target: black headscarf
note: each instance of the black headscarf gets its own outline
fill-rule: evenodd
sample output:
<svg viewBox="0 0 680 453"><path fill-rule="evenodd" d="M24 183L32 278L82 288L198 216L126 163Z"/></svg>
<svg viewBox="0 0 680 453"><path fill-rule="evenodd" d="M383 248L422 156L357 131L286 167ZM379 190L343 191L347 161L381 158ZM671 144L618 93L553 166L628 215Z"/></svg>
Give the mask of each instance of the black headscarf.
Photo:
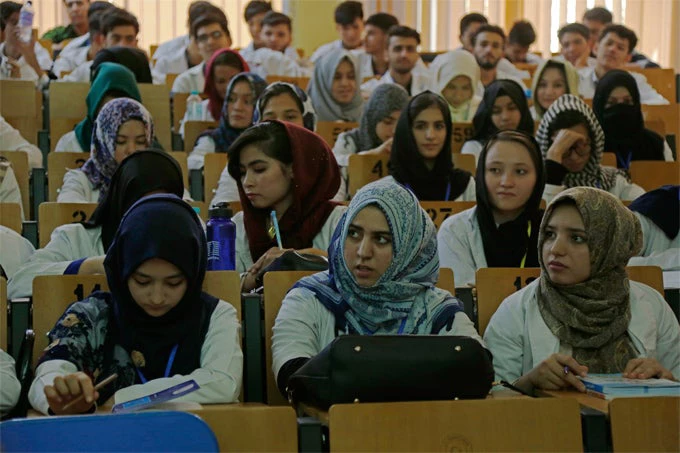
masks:
<svg viewBox="0 0 680 453"><path fill-rule="evenodd" d="M519 110L521 115L520 122L516 130L534 136L534 123L526 99L524 91L519 84L512 80L506 79L497 79L490 84L485 88L482 100L477 110L473 119L473 126L475 133L473 139L484 143L499 130L492 122L492 112L494 104L497 98L501 96L509 96Z"/></svg>
<svg viewBox="0 0 680 453"><path fill-rule="evenodd" d="M174 158L164 151L150 149L133 153L120 164L112 178L109 190L106 197L97 207L89 220L83 225L87 228L101 227L104 250L108 250L123 216L130 206L145 195L151 192L161 190L182 198L184 190L181 168Z"/></svg>
<svg viewBox="0 0 680 453"><path fill-rule="evenodd" d="M452 161L451 146L452 125L450 112L447 102L440 96L429 91L425 91L412 98L402 112L396 127L390 156L389 167L392 175L396 181L410 188L420 201L436 201L445 200L448 185L450 185L449 201L453 201L463 193L470 182L471 174L466 171L455 168ZM446 138L442 149L436 159L433 170L428 170L423 159L418 150L416 142L412 132L413 119L410 114L411 105L423 96L429 96L442 113L446 129Z"/></svg>
<svg viewBox="0 0 680 453"><path fill-rule="evenodd" d="M660 188L653 190L642 195L633 201L629 206L632 211L637 212L648 218L663 231L669 239L673 239L677 236L680 229L680 186L676 185L665 185Z"/></svg>
<svg viewBox="0 0 680 453"><path fill-rule="evenodd" d="M664 139L656 133L644 127L644 120L641 109L640 96L636 81L629 72L621 70L612 70L599 80L593 99L592 108L605 134L605 152L614 152L617 157L617 167L628 170L631 160L664 160ZM619 104L605 108L608 99L612 91L618 87L625 87L629 92L633 100L633 105Z"/></svg>
<svg viewBox="0 0 680 453"><path fill-rule="evenodd" d="M488 267L520 267L523 259L526 254L525 267L538 267L538 238L543 212L540 208L540 204L545 185L545 172L543 160L539 145L532 136L515 131L503 131L498 133L505 141L496 141L493 136L483 148L477 165L476 184L476 193L477 203L476 214L481 234L486 259ZM522 212L516 219L502 224L497 227L493 215L493 210L485 181L486 163L486 157L491 144L497 144L501 146L509 140L523 144L530 156L536 170L536 182L533 191Z"/></svg>
<svg viewBox="0 0 680 453"><path fill-rule="evenodd" d="M104 263L108 283L112 296L110 300L115 341L134 357L131 351L137 351L143 355L145 364L139 368L148 380L163 377L172 347L179 345L169 374L187 375L200 367L201 350L212 314L218 302L217 298L201 292L207 264L207 242L199 218L189 205L175 195L159 194L145 197L136 202L124 216ZM128 287L128 280L137 268L146 261L157 257L171 263L181 270L187 280L187 289L179 303L163 316L153 317L147 314L132 297Z"/></svg>
<svg viewBox="0 0 680 453"><path fill-rule="evenodd" d="M141 49L118 46L116 47L106 48L99 51L95 56L90 71L92 81L95 78L100 65L105 62L111 62L120 64L128 68L134 74L138 84L143 83L152 84L152 77L148 57Z"/></svg>

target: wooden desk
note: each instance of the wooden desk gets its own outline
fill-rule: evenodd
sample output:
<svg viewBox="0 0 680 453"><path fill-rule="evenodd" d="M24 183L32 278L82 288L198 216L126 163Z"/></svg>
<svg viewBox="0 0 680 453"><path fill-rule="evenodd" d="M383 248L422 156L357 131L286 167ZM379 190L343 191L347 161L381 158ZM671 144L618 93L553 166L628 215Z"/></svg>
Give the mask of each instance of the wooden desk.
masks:
<svg viewBox="0 0 680 453"><path fill-rule="evenodd" d="M579 402L579 404L599 411L608 414L610 401L593 396L574 390L562 390L558 391L540 390L536 392L539 397L548 397L571 398Z"/></svg>

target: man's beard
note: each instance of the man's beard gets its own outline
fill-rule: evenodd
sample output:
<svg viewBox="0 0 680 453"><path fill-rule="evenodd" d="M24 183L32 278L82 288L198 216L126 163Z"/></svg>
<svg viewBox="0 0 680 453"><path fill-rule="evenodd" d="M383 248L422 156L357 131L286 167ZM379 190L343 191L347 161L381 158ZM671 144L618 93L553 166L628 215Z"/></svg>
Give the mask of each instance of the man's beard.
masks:
<svg viewBox="0 0 680 453"><path fill-rule="evenodd" d="M485 61L481 61L477 58L477 62L481 69L486 70L490 70L495 69L500 59L496 60L495 62Z"/></svg>

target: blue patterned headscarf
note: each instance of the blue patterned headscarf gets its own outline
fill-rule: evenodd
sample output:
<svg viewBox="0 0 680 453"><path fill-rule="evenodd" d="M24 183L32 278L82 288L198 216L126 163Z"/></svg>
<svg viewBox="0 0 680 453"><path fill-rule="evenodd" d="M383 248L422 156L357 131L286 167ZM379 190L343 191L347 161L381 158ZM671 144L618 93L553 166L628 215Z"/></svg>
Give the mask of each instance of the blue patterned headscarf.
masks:
<svg viewBox="0 0 680 453"><path fill-rule="evenodd" d="M115 158L116 139L120 125L132 119L141 121L144 125L147 143L146 148L151 145L154 135L153 121L149 112L141 103L129 98L117 98L106 103L99 113L95 121L90 152L90 157L81 168L95 189L99 189L99 203L104 199L108 190L112 177L119 165Z"/></svg>
<svg viewBox="0 0 680 453"><path fill-rule="evenodd" d="M401 330L405 334L437 334L444 322L451 323L456 313L462 310L461 304L449 293L435 287L439 274L439 263L435 226L412 192L392 181L380 180L361 188L352 200L335 231L329 247L329 270L301 279L295 286L311 290L321 303L335 315L337 325L349 332L364 334L371 333L394 334ZM387 220L393 240L393 259L385 272L372 287L362 287L358 285L344 259L344 246L350 224L357 214L366 206L376 206L382 211Z"/></svg>

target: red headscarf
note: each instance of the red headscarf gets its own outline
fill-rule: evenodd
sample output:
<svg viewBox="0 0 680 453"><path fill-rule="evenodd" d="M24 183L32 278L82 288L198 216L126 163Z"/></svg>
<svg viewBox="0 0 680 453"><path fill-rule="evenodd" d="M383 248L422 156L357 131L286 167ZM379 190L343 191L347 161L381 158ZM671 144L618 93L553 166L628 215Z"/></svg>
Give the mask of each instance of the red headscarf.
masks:
<svg viewBox="0 0 680 453"><path fill-rule="evenodd" d="M230 53L238 57L242 67L241 72L249 72L250 70L247 63L238 52L231 49L224 48L215 51L205 66L204 71L205 79L204 94L209 98L208 108L213 118L217 121L220 117L224 99L222 93L218 93L215 87L213 68L215 60L221 55L225 53Z"/></svg>
<svg viewBox="0 0 680 453"><path fill-rule="evenodd" d="M278 221L284 248L304 249L312 246L313 238L318 234L332 211L339 204L331 201L338 191L340 184L340 171L334 155L325 141L317 134L297 125L285 122L272 121L284 126L289 139L293 158L293 188L294 196L293 203ZM259 209L252 206L244 191L241 181L237 179L238 188L244 215L245 228L253 261L257 261L267 250L276 245L276 241L270 238L267 232L267 222L272 209Z"/></svg>

